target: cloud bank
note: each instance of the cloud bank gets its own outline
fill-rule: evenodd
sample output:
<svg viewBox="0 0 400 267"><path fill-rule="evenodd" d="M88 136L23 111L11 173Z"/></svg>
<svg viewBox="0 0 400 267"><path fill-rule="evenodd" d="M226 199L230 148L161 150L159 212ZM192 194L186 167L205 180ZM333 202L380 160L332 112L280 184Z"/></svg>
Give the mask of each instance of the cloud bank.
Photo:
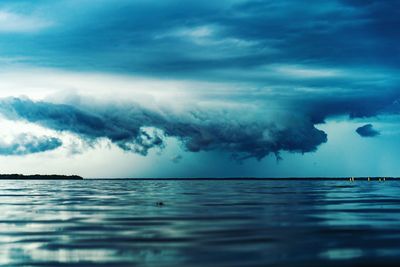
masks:
<svg viewBox="0 0 400 267"><path fill-rule="evenodd" d="M0 111L6 118L14 120L24 120L53 130L70 132L90 141L94 141L99 138L106 138L116 145L124 150L146 155L149 149L157 147L162 148L165 144L164 137L171 137L179 139L186 150L193 152L217 150L229 152L232 156L238 159L254 158L260 159L272 153L277 155L280 151L285 151L305 153L316 150L319 145L327 141L327 135L322 131L317 129L306 117L294 116L279 122L268 119L259 118L257 113L243 116L240 110L205 110L197 109L187 110L183 113L178 113L164 108L162 112L137 105L92 107L83 105L79 107L66 104L57 104L41 101L35 101L25 98L7 98L0 100Z"/></svg>

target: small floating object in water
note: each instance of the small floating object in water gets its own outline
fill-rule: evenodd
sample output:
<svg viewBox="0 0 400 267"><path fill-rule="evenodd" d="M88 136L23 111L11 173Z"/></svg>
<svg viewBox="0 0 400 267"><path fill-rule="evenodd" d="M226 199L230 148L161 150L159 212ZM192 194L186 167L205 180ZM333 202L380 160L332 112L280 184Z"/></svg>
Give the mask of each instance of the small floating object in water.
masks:
<svg viewBox="0 0 400 267"><path fill-rule="evenodd" d="M371 180L369 176L368 179L369 182Z"/></svg>
<svg viewBox="0 0 400 267"><path fill-rule="evenodd" d="M381 180L383 179L379 178L379 182L383 181Z"/></svg>
<svg viewBox="0 0 400 267"><path fill-rule="evenodd" d="M383 178L383 181L386 181L386 178Z"/></svg>

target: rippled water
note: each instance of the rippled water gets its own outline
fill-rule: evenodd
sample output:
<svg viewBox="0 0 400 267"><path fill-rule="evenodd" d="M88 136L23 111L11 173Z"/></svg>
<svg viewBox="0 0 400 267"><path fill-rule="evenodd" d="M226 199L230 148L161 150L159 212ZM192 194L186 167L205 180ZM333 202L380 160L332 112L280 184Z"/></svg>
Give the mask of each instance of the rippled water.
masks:
<svg viewBox="0 0 400 267"><path fill-rule="evenodd" d="M0 181L0 266L355 266L396 265L400 260L400 181L377 182L357 181L353 183L345 181L182 181L85 180L81 181ZM156 205L161 201L165 205Z"/></svg>

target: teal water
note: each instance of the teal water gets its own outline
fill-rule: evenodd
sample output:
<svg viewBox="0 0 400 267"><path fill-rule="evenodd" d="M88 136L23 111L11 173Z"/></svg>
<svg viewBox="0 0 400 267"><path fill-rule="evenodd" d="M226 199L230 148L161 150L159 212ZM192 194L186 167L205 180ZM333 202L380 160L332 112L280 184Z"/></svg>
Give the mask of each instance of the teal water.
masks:
<svg viewBox="0 0 400 267"><path fill-rule="evenodd" d="M0 266L378 266L396 266L400 259L400 181L377 182L357 181L353 183L346 181L253 181L176 181L93 180L73 181L17 181L5 180L0 182Z"/></svg>

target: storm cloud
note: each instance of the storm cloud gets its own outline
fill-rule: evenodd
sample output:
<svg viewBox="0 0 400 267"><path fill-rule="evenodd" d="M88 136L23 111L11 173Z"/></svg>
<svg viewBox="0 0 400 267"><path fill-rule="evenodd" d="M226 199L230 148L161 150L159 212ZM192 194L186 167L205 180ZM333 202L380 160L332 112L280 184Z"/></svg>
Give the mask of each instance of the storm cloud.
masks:
<svg viewBox="0 0 400 267"><path fill-rule="evenodd" d="M62 145L62 141L59 138L46 136L36 136L28 133L24 133L16 136L9 142L0 141L0 155L5 155L9 156L14 155L24 155L42 152L48 151L56 149Z"/></svg>
<svg viewBox="0 0 400 267"><path fill-rule="evenodd" d="M332 0L324 4L317 0L293 1L265 1L253 0L231 1L192 1L183 5L181 0L153 1L134 0L110 1L82 1L79 5L64 1L43 1L39 4L26 1L17 4L13 1L2 1L0 7L7 11L13 19L33 14L38 17L29 16L30 20L42 23L30 23L31 28L37 24L37 32L33 35L13 35L13 24L4 20L5 25L12 25L7 29L8 36L2 42L2 51L11 57L17 55L20 61L52 67L137 73L153 76L184 77L230 80L238 78L255 82L266 77L255 73L268 73L264 67L276 64L295 64L325 67L338 67L355 68L362 66L399 68L399 54L396 48L400 38L394 26L400 23L397 11L400 7L400 3L394 0L376 1ZM239 77L229 75L233 71L240 73ZM10 10L23 11L24 16ZM19 24L23 24L25 20L20 19ZM43 27L43 20L49 26Z"/></svg>
<svg viewBox="0 0 400 267"><path fill-rule="evenodd" d="M78 107L65 104L56 104L40 101L35 101L25 98L7 98L0 101L0 112L9 119L16 120L23 120L33 123L58 131L67 131L79 135L84 139L93 140L104 137L123 149L144 155L153 147L164 147L164 137L173 137L179 139L187 150L192 152L218 150L229 152L234 157L238 159L253 158L261 159L271 153L277 154L281 151L285 151L305 153L316 150L319 145L327 141L327 135L322 131L317 129L306 117L298 116L292 116L280 122L259 118L256 113L244 116L239 111L203 110L197 109L189 110L182 114L177 114L166 109L162 112L149 109L136 105L125 107L120 106L96 108L86 106Z"/></svg>

